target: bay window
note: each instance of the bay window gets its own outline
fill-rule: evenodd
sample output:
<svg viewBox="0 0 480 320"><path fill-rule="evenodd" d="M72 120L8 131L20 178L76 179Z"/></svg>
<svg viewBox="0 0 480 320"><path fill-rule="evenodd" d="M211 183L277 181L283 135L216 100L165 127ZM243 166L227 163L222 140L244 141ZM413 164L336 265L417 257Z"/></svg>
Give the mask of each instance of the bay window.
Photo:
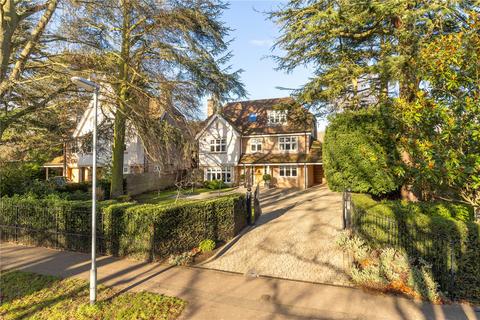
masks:
<svg viewBox="0 0 480 320"><path fill-rule="evenodd" d="M228 183L232 182L232 167L211 167L206 169L206 175L205 179L209 181L216 180L220 180L226 183Z"/></svg>

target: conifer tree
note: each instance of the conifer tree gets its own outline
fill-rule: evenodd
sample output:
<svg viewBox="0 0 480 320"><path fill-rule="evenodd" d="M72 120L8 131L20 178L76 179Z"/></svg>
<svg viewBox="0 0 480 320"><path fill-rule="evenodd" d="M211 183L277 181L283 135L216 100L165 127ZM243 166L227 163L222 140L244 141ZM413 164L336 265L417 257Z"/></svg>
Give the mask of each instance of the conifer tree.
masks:
<svg viewBox="0 0 480 320"><path fill-rule="evenodd" d="M307 66L313 69L314 76L297 92L304 102L314 104L322 111L334 111L329 109L339 98L350 97L349 102L341 104L342 108L358 109L358 95L363 94L358 87L359 79L369 83L369 94L375 95L377 101L387 97L393 85L398 85L400 97L412 101L418 89L421 81L416 72L419 50L426 42L433 41L436 37L458 31L466 22L466 11L476 6L476 1L466 0L443 1L439 0L421 0L417 1L399 0L374 0L370 1L356 0L291 0L277 11L270 13L270 17L282 27L282 33L275 46L285 51L284 55L276 57L279 69L290 71L300 66Z"/></svg>
<svg viewBox="0 0 480 320"><path fill-rule="evenodd" d="M196 99L188 99L191 108L199 108L198 98L210 93L217 93L225 99L231 94L244 95L244 89L239 80L239 73L222 68L229 59L227 36L229 31L220 20L220 15L226 7L222 2L213 0L190 1L186 0L167 0L163 1L151 0L123 0L119 1L105 0L73 1L70 10L65 12L62 36L66 42L72 43L77 54L87 54L93 52L103 52L107 58L103 61L92 61L91 66L85 66L81 69L86 75L94 73L99 80L109 83L113 87L117 106L114 123L114 135L112 169L111 196L115 197L123 194L123 169L125 136L127 120L135 120L131 112L135 112L136 96L140 95L155 98L159 95L160 87L170 84L190 95L193 89Z"/></svg>

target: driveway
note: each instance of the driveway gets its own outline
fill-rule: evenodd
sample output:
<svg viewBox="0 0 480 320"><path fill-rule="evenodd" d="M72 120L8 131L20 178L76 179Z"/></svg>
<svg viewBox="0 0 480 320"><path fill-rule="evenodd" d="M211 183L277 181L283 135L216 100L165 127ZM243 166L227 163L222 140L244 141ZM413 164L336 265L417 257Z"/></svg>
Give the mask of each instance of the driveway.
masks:
<svg viewBox="0 0 480 320"><path fill-rule="evenodd" d="M348 259L336 245L336 240L342 226L341 214L342 210L342 194L331 192L327 187L322 185L304 191L271 189L265 189L261 194L262 214L256 226L245 234L229 249L216 259L204 265L208 268L237 272L253 275L263 275L289 279L345 285L350 285L347 269L348 265Z"/></svg>

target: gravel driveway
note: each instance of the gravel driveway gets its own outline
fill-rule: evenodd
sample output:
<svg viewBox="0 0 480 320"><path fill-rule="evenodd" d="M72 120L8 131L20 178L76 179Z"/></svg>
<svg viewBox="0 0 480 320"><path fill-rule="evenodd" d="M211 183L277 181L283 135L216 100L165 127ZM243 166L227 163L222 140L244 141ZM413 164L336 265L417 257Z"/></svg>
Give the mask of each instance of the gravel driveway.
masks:
<svg viewBox="0 0 480 320"><path fill-rule="evenodd" d="M336 245L336 239L342 225L341 215L342 201L341 194L332 192L325 186L319 186L303 191L272 189L264 189L261 196L262 215L254 228L245 234L229 249L218 258L204 265L205 267L254 275L264 275L299 280L347 285L350 283L346 269L348 260Z"/></svg>

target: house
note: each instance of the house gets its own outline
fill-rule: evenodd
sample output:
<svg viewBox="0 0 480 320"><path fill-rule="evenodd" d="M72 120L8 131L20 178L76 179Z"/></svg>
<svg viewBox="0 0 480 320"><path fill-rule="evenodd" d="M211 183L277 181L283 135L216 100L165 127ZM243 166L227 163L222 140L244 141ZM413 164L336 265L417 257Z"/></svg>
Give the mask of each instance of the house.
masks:
<svg viewBox="0 0 480 320"><path fill-rule="evenodd" d="M58 172L72 182L80 182L91 181L92 177L93 156L92 151L92 144L94 117L94 105L92 100L79 121L72 135L72 139L64 146L64 155L57 157L48 163L43 164L46 171L47 180L49 177L49 171ZM123 174L139 174L141 173L165 171L165 165L161 170L159 165L147 154L144 144L139 133L133 125L127 125L128 128L126 133L124 151L124 161ZM113 133L112 130L114 118L115 106L109 103L100 95L99 100L104 102L100 103L97 115L97 165L100 177L105 168L110 165L112 156ZM168 123L182 127L186 127L186 122L185 118L177 109L173 108L173 112L168 112L164 110L158 111L159 108L155 101L149 100L149 110L156 109L152 116L159 121L167 121Z"/></svg>
<svg viewBox="0 0 480 320"><path fill-rule="evenodd" d="M271 183L278 187L286 187L307 188L323 182L323 171L321 155L321 144L317 139L316 118L292 98L278 98L227 103L223 108L217 108L210 99L207 108L208 117L202 129L196 136L199 147L199 166L204 172L204 180L222 180L226 183L240 184L243 179L249 184L257 184L261 182L264 174L269 174L272 178Z"/></svg>

